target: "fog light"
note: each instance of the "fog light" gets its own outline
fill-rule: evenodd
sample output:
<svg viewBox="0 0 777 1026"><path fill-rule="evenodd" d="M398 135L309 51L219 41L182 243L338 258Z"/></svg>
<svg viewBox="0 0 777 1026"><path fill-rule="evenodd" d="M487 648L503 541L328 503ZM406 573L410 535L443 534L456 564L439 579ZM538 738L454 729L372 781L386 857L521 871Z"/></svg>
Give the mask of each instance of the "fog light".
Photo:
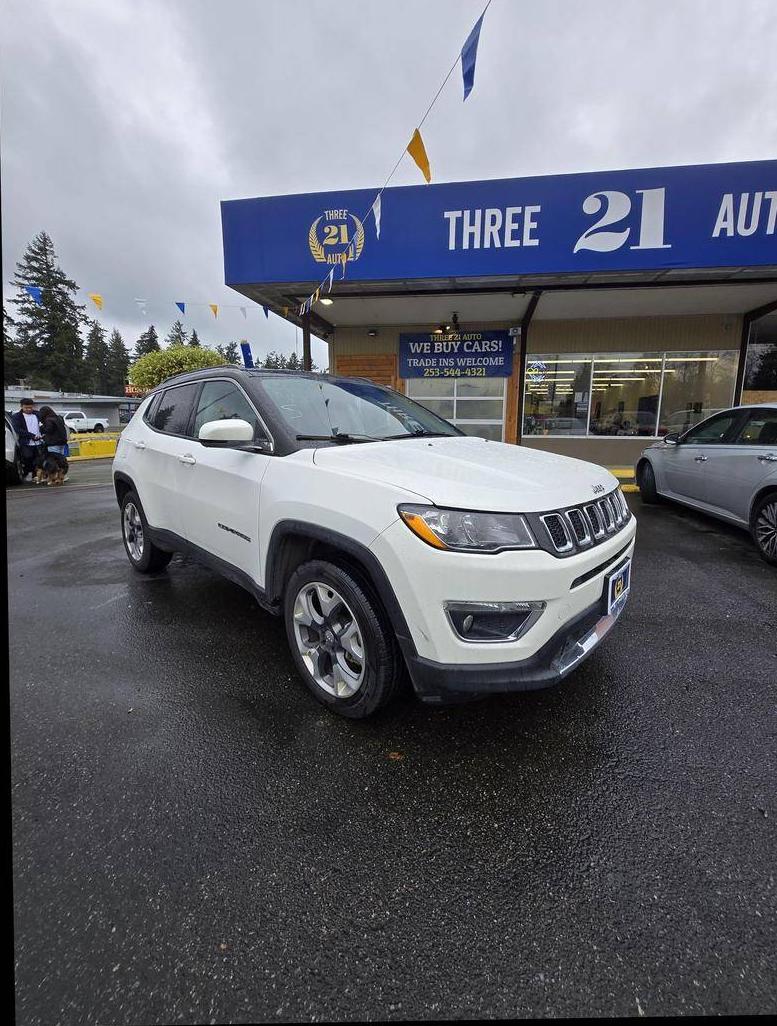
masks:
<svg viewBox="0 0 777 1026"><path fill-rule="evenodd" d="M500 642L516 640L525 634L538 619L545 607L545 602L487 602L481 603L459 602L450 602L445 605L445 610L454 631L461 639L470 642Z"/></svg>

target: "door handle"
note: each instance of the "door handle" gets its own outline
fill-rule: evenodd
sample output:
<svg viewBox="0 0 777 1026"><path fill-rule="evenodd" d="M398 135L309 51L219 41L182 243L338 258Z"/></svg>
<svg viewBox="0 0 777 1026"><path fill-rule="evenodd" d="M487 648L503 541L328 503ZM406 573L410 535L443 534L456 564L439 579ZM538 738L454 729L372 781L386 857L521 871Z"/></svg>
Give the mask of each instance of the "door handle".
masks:
<svg viewBox="0 0 777 1026"><path fill-rule="evenodd" d="M134 441L133 443L135 448L140 450L144 450L146 447L146 443L142 441Z"/></svg>
<svg viewBox="0 0 777 1026"><path fill-rule="evenodd" d="M695 457L694 458L695 462L706 462L708 459L708 457L704 455L699 455Z"/></svg>
<svg viewBox="0 0 777 1026"><path fill-rule="evenodd" d="M188 454L183 455L178 455L177 460L184 464L196 464L196 459L192 456Z"/></svg>
<svg viewBox="0 0 777 1026"><path fill-rule="evenodd" d="M757 459L762 462L777 462L777 455L769 454L762 454L757 456Z"/></svg>

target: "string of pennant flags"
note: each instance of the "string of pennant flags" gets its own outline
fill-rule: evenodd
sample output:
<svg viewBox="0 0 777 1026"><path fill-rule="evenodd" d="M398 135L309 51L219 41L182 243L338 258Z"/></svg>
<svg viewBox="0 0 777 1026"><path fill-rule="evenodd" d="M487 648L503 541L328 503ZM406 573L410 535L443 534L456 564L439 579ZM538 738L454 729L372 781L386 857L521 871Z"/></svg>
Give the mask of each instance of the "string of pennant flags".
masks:
<svg viewBox="0 0 777 1026"><path fill-rule="evenodd" d="M195 307L208 307L216 320L220 311L234 309L239 310L245 320L248 316L248 307L243 305L208 303L198 301L183 300L179 301L171 301L184 317L188 308ZM24 289L37 305L42 305L42 286L25 285ZM140 314L145 317L148 305L157 306L162 304L154 300L135 298L134 302ZM87 297L94 305L98 311L102 311L105 301L104 295L96 292L88 292ZM269 318L269 308L263 304L262 308L266 318Z"/></svg>
<svg viewBox="0 0 777 1026"><path fill-rule="evenodd" d="M463 86L463 102L469 96L474 86L476 61L480 34L484 19L492 0L488 0L482 13L474 25L452 65L424 114L370 207L359 220L363 223L371 213L374 220L376 239L380 239L381 221L381 197L394 175L406 153L410 155L422 174L427 184L431 183L431 165L420 130L436 103L457 65L461 63ZM346 275L346 262L354 256L354 240L342 255L339 263L333 265L328 273L306 300L299 305L298 316L304 316L319 299L322 291L331 292L333 284L335 269L339 266L341 270L341 281ZM288 308L284 308L285 315Z"/></svg>
<svg viewBox="0 0 777 1026"><path fill-rule="evenodd" d="M432 178L430 162L421 133L421 129L457 65L461 64L463 87L463 100L466 101L474 86L476 61L480 34L484 19L492 0L488 0L482 13L473 27L451 67L395 164L372 203L359 220L362 224L372 213L377 241L381 237L381 198L393 177L406 153L412 158L428 185ZM285 306L280 309L284 317L294 312L303 317L321 297L322 292L330 293L333 287L335 271L339 266L341 274L340 281L346 276L346 264L349 259L353 259L356 240L352 238L349 246L315 289L297 308ZM247 319L247 305L208 303L187 300L172 301L183 317L189 308L207 306L216 320L222 309L237 309ZM37 305L42 305L42 287L25 284L24 288ZM105 298L102 293L88 292L87 296L99 312L103 309ZM134 301L141 316L146 316L147 306L152 304L152 300L135 297ZM269 319L269 307L262 305L264 316Z"/></svg>

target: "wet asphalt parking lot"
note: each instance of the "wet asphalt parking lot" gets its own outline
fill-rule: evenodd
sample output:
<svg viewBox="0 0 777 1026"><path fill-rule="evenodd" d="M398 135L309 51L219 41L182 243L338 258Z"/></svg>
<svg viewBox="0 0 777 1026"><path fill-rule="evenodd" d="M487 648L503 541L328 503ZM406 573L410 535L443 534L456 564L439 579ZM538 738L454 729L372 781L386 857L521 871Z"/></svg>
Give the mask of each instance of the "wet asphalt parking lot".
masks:
<svg viewBox="0 0 777 1026"><path fill-rule="evenodd" d="M373 720L355 723L336 718L317 705L295 678L281 623L261 611L247 593L179 556L154 579L135 575L124 556L108 461L74 465L65 488L18 487L8 491L16 1007L18 1024L225 1022L777 1012L777 572L760 561L745 534L676 507L647 508L630 496L639 524L631 600L618 628L582 668L556 689L440 709L404 697Z"/></svg>

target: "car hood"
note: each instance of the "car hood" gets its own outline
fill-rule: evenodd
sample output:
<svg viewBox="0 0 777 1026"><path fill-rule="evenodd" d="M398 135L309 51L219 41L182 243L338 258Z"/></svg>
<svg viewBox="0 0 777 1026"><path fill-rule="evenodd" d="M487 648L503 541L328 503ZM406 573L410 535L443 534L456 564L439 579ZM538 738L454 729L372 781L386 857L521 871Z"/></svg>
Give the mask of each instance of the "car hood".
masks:
<svg viewBox="0 0 777 1026"><path fill-rule="evenodd" d="M540 512L584 502L616 487L617 479L601 466L571 458L521 446L490 441L472 436L453 436L442 438L415 438L392 441L322 447L315 450L314 461L317 466L368 480L384 482L406 490L438 506L499 512Z"/></svg>

